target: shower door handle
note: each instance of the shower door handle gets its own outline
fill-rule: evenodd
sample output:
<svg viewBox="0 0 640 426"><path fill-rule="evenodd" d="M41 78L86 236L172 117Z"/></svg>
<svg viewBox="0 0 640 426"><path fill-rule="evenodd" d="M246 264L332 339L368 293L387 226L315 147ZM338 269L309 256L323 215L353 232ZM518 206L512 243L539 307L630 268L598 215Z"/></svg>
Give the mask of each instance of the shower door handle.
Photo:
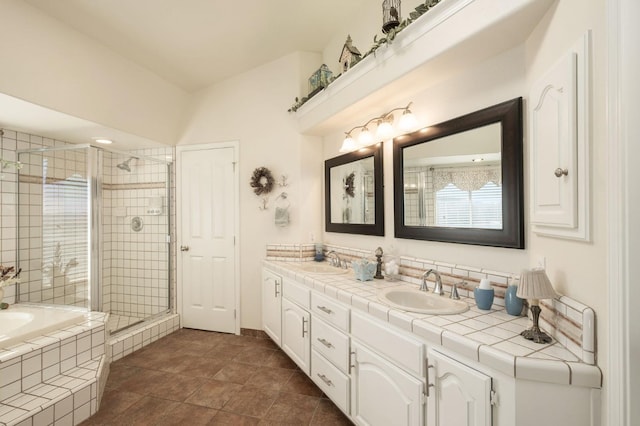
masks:
<svg viewBox="0 0 640 426"><path fill-rule="evenodd" d="M189 246L182 246L181 245L180 250L184 252L189 251L190 247L189 249Z"/></svg>

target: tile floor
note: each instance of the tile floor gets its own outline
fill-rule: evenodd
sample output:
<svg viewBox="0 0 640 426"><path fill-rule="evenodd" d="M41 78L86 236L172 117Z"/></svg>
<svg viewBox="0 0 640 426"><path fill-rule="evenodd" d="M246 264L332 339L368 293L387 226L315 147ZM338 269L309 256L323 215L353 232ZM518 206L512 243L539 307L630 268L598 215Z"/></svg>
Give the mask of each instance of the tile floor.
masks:
<svg viewBox="0 0 640 426"><path fill-rule="evenodd" d="M350 425L351 423L320 390L270 339L246 336L241 336L186 329L181 329L142 349L111 364L111 369L100 408L97 414L86 421L82 425L253 425Z"/></svg>

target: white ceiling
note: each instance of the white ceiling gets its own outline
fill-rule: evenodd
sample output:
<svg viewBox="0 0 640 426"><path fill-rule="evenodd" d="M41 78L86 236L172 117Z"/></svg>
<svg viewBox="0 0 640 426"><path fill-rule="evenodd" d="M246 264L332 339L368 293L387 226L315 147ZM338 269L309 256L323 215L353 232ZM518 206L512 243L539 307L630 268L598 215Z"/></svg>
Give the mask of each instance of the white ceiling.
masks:
<svg viewBox="0 0 640 426"><path fill-rule="evenodd" d="M295 51L310 51L321 52L335 33L345 26L348 19L357 16L359 9L369 2L365 0L243 0L56 0L24 0L45 13L107 46L124 57L139 64L186 91L192 92Z"/></svg>

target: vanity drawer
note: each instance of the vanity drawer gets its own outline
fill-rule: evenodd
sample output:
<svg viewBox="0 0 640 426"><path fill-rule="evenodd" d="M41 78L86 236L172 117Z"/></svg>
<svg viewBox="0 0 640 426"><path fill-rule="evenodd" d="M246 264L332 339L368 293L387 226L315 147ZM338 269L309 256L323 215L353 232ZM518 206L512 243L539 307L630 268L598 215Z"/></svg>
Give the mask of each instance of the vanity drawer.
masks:
<svg viewBox="0 0 640 426"><path fill-rule="evenodd" d="M310 303L310 289L304 286L299 284L294 281L284 277L283 282L283 296L287 299L297 304L306 309L309 309Z"/></svg>
<svg viewBox="0 0 640 426"><path fill-rule="evenodd" d="M311 378L318 386L345 414L349 415L349 402L350 386L349 377L339 370L329 362L314 349L312 349Z"/></svg>
<svg viewBox="0 0 640 426"><path fill-rule="evenodd" d="M312 346L321 354L341 370L347 372L349 361L349 337L345 334L323 321L312 315L312 325L311 330Z"/></svg>
<svg viewBox="0 0 640 426"><path fill-rule="evenodd" d="M425 373L424 369L425 357L425 345L420 341L401 330L396 329L393 325L368 316L368 315L354 311L351 320L351 334L354 339L357 339L376 351L380 354L385 356L395 364L409 372L419 377L424 377Z"/></svg>
<svg viewBox="0 0 640 426"><path fill-rule="evenodd" d="M349 317L350 309L339 302L328 297L315 293L311 294L311 309L313 314L342 330L349 333Z"/></svg>

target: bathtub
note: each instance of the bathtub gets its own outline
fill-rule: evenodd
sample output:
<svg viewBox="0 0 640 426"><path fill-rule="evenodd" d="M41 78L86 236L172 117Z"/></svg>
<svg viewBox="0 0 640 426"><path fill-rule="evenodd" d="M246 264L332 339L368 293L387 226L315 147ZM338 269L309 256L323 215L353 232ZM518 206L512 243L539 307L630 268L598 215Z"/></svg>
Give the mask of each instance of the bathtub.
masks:
<svg viewBox="0 0 640 426"><path fill-rule="evenodd" d="M64 328L82 321L87 313L86 311L51 307L19 304L15 304L4 310L0 310L0 349L5 348L47 333Z"/></svg>

